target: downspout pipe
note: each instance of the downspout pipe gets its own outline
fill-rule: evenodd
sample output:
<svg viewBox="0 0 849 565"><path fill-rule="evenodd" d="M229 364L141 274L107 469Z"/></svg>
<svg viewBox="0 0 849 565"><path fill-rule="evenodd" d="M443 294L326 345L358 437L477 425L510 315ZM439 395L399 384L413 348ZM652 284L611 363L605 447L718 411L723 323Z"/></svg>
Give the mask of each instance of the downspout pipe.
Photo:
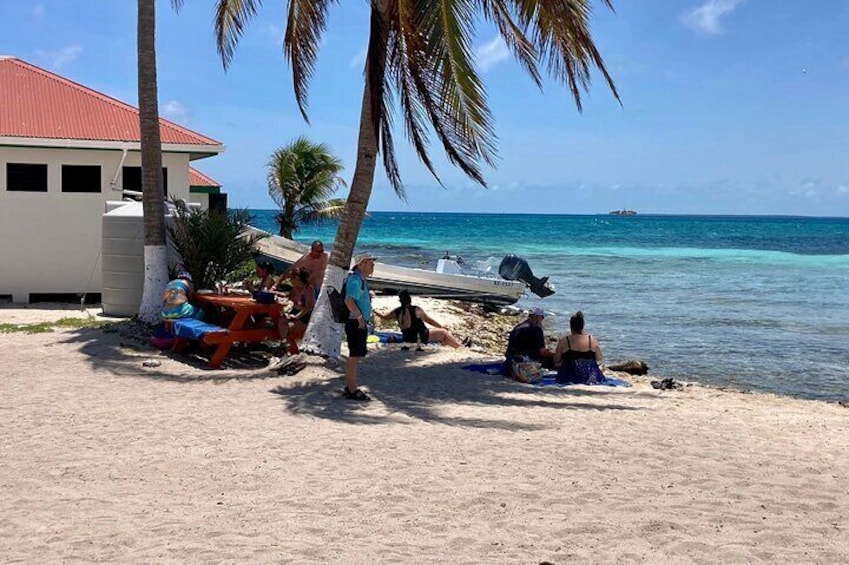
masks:
<svg viewBox="0 0 849 565"><path fill-rule="evenodd" d="M112 179L109 183L112 191L116 191L120 189L117 188L117 181L120 174L128 153L128 149L126 146L122 148L122 154L121 158L114 175Z"/></svg>

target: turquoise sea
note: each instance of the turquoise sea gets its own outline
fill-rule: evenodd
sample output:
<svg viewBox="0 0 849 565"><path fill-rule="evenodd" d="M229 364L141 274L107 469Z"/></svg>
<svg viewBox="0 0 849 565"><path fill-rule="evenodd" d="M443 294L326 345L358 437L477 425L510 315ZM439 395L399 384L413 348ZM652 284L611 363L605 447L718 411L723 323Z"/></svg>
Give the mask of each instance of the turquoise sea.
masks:
<svg viewBox="0 0 849 565"><path fill-rule="evenodd" d="M513 252L526 258L537 276L549 275L558 292L545 300L530 296L520 301L519 306L539 305L551 314L546 319L549 333L566 331L571 312L583 310L589 331L601 339L608 363L639 357L651 366L651 374L749 390L759 390L815 399L849 399L849 218L642 215L627 217L600 215L516 215L374 212L365 219L356 251L371 251L389 263L431 269L446 250L464 257L467 263ZM304 228L295 238L305 242L319 238L332 245L336 225ZM252 210L255 225L274 232L273 210Z"/></svg>

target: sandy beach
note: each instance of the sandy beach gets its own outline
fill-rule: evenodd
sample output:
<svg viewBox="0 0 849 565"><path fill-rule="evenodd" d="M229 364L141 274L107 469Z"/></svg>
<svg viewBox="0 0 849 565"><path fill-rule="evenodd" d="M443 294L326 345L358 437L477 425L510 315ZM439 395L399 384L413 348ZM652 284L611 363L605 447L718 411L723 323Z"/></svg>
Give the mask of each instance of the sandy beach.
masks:
<svg viewBox="0 0 849 565"><path fill-rule="evenodd" d="M632 388L581 387L539 388L462 370L464 364L492 358L473 351L431 347L421 353L376 347L362 364L361 381L375 399L368 405L341 400L342 375L316 358L296 376L279 376L257 363L209 371L201 361L147 349L113 328L67 329L42 334L0 333L3 358L0 374L0 488L0 561L7 563L644 563L846 563L849 559L849 410L842 405L692 386L670 391L653 390L645 378L632 378ZM1 308L0 324L56 320L58 310ZM162 362L157 368L141 365L150 357ZM448 309L430 313L438 319L452 315ZM462 318L451 318L451 326L461 330Z"/></svg>

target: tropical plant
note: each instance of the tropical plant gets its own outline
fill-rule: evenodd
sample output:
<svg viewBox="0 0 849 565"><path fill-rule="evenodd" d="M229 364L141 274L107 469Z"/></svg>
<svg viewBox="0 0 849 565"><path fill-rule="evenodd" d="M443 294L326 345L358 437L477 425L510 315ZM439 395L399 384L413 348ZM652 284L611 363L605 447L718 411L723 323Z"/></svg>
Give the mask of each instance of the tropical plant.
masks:
<svg viewBox="0 0 849 565"><path fill-rule="evenodd" d="M139 116L144 234L144 250L145 274L142 299L138 315L140 320L149 323L157 322L162 290L168 281L164 198L162 170L161 140L159 119L155 45L155 0L138 0L137 27L137 49Z"/></svg>
<svg viewBox="0 0 849 565"><path fill-rule="evenodd" d="M176 210L173 225L168 227L172 245L182 261L182 266L192 274L194 285L198 288L212 288L217 281L230 280L256 252L256 243L265 236L250 231L251 216L246 209L230 210L226 213L211 209L201 210L192 210L185 206L175 206Z"/></svg>
<svg viewBox="0 0 849 565"><path fill-rule="evenodd" d="M312 223L321 223L328 220L340 218L344 211L345 199L329 199L340 186L347 186L339 174L343 169L342 161L332 155L327 145L314 143L303 137L299 137L289 144L276 150L272 155L268 164L268 193L280 209L275 218L279 227L279 235L290 239L301 224Z"/></svg>
<svg viewBox="0 0 849 565"><path fill-rule="evenodd" d="M471 178L485 186L481 165L494 163L495 137L483 83L476 69L472 47L477 15L496 27L510 51L538 86L542 85L541 67L555 80L566 84L580 111L582 92L589 88L591 68L598 69L618 101L618 93L590 34L591 0L370 0L370 19L356 163L345 212L338 227L324 282L337 288L348 266L371 195L378 153L382 154L387 177L400 197L405 197L394 151L392 100L400 104L405 130L421 161L437 177L428 153L430 127L450 160ZM292 67L295 98L305 119L308 86L326 27L327 11L335 0L289 0L283 50ZM226 68L248 21L254 16L262 0L216 0L215 33L219 52ZM306 349L326 354L337 354L340 335L325 328L339 328L333 324L324 292L313 313L305 341ZM612 10L611 0L601 1Z"/></svg>

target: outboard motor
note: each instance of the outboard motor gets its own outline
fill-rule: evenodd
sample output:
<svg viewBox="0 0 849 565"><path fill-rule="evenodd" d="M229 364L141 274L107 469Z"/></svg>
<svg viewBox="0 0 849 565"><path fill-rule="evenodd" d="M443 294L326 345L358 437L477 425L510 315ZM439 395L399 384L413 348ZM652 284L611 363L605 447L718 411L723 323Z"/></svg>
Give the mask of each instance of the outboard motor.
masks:
<svg viewBox="0 0 849 565"><path fill-rule="evenodd" d="M543 298L552 295L555 291L548 283L548 277L539 278L535 277L528 263L525 259L514 254L509 254L504 257L499 266L499 273L501 277L507 280L518 280L525 283L533 293Z"/></svg>

